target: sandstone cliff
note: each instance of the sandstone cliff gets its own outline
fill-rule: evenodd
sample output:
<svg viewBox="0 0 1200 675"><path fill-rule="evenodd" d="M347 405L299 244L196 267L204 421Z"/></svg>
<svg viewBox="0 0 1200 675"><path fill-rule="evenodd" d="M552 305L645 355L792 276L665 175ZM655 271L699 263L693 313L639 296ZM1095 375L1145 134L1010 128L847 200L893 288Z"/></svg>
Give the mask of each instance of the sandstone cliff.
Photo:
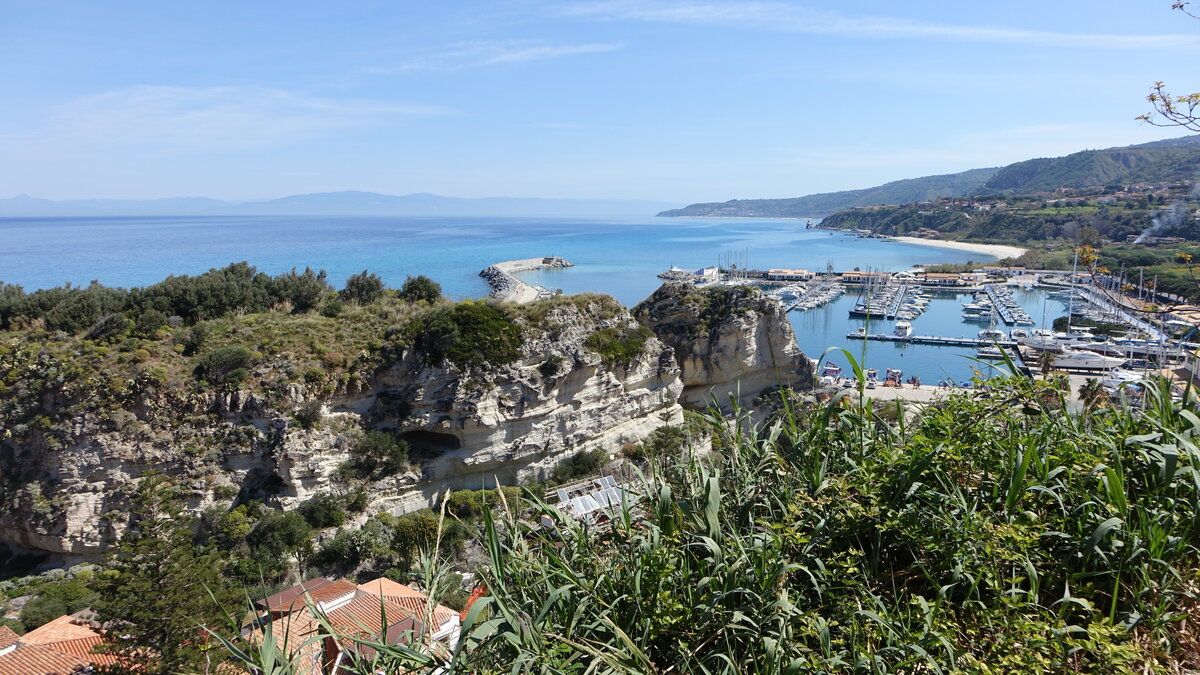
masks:
<svg viewBox="0 0 1200 675"><path fill-rule="evenodd" d="M794 332L781 305L754 287L745 286L698 289L686 284L666 283L633 310L638 320L673 349L681 370L683 389L680 402L686 407L703 408L713 401L725 406L733 395L746 408L765 390L781 386L809 389L813 383L812 364L797 345Z"/></svg>
<svg viewBox="0 0 1200 675"><path fill-rule="evenodd" d="M429 505L437 491L539 480L562 458L593 447L612 451L679 417L680 371L669 350L653 337L642 337L617 358L595 339L599 335L631 335L636 326L628 312L606 296L577 296L534 303L510 314L520 331L519 353L505 365L461 367L431 358L419 340L373 341L354 362L361 369L327 381L299 367L296 355L263 356L244 387L215 391L139 366L127 380L106 372L107 380L79 365L88 343L51 335L39 350L15 340L0 346L0 414L12 422L0 431L0 542L77 559L99 555L123 528L127 488L150 469L171 474L190 486L193 507L229 502L235 495L267 499L287 509L319 492L345 489L337 472L363 428L388 430L423 450L411 470L368 484L369 512L385 509L399 514ZM313 400L322 405L320 418L307 429L296 422L297 410ZM235 327L229 334L244 336L249 331Z"/></svg>

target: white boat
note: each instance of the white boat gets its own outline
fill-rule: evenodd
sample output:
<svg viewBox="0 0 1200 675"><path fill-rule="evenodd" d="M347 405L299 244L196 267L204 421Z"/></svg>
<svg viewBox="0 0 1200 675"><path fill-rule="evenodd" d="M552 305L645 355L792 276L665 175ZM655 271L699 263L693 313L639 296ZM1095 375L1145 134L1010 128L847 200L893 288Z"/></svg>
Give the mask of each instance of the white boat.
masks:
<svg viewBox="0 0 1200 675"><path fill-rule="evenodd" d="M904 321L902 320L895 323L893 334L899 337L907 337L911 336L913 331L912 324L908 321Z"/></svg>
<svg viewBox="0 0 1200 675"><path fill-rule="evenodd" d="M1042 351L1060 351L1063 345L1055 339L1055 335L1053 331L1045 329L1033 329L1030 334L1019 340L1023 346Z"/></svg>
<svg viewBox="0 0 1200 675"><path fill-rule="evenodd" d="M978 337L982 340L992 341L995 340L1006 340L1007 337L1003 331L995 328L987 328L978 331Z"/></svg>
<svg viewBox="0 0 1200 675"><path fill-rule="evenodd" d="M822 371L822 376L838 377L842 372L842 368L831 362L827 361Z"/></svg>
<svg viewBox="0 0 1200 675"><path fill-rule="evenodd" d="M976 351L976 358L983 360L1004 360L1004 353L997 347L986 347Z"/></svg>
<svg viewBox="0 0 1200 675"><path fill-rule="evenodd" d="M1018 341L1022 340L1028 337L1030 333L1026 330L1021 328L1014 328L1010 333L1011 339Z"/></svg>
<svg viewBox="0 0 1200 675"><path fill-rule="evenodd" d="M1108 356L1091 352L1064 347L1062 354L1055 359L1054 368L1071 369L1102 370L1110 370L1119 367L1125 363L1125 358Z"/></svg>

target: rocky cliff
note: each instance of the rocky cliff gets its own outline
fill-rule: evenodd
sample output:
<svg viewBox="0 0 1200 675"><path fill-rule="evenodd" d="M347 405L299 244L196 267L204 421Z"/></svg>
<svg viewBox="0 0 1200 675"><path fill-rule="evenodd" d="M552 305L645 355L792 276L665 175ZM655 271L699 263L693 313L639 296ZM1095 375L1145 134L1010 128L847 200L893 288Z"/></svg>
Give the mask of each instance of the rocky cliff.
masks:
<svg viewBox="0 0 1200 675"><path fill-rule="evenodd" d="M216 388L172 375L190 361L176 352L141 344L165 365L132 367L106 350L90 363L83 358L97 349L86 341L53 334L36 347L27 340L0 342L0 411L7 424L0 432L0 542L78 559L99 555L123 528L126 494L133 481L151 469L176 476L191 488L191 504L197 508L254 496L287 509L320 492L344 490L345 476L338 473L364 429L388 430L420 452L407 471L368 483L369 511L405 512L428 506L437 491L539 480L562 458L592 448L614 451L679 415L680 368L659 340L642 334L626 310L606 296L574 296L503 310L519 334L519 349L502 363L461 365L429 354L436 345L411 337L411 322L371 339L356 359L321 351L325 363L353 362L338 378L302 367L296 354L263 355L240 386ZM276 328L255 334L237 317L227 333L265 350ZM338 323L314 317L308 320L338 330ZM300 423L301 409L317 414ZM437 329L436 317L419 325Z"/></svg>
<svg viewBox="0 0 1200 675"><path fill-rule="evenodd" d="M769 387L810 385L812 369L797 347L781 306L753 289L698 290L669 283L636 308L637 320L611 297L595 295L556 297L524 305L412 303L389 297L370 305L352 305L335 316L279 310L250 315L234 314L190 327L176 325L105 341L32 327L0 335L0 545L54 554L65 562L96 557L124 530L130 489L148 471L166 472L187 488L193 509L256 499L286 510L318 495L365 488L368 512L402 513L429 506L441 491L541 481L567 456L598 448L614 453L626 442L639 441L660 425L680 419L682 404L700 407L710 395L723 402L736 391L745 405ZM407 461L389 473L347 474L366 431L380 431L409 444Z"/></svg>
<svg viewBox="0 0 1200 675"><path fill-rule="evenodd" d="M806 389L813 385L812 364L797 345L794 332L781 305L754 287L745 286L698 289L686 284L667 283L633 309L636 318L673 349L680 368L683 387L681 402L686 407L703 408L713 401L725 406L734 396L742 406L749 407L762 392L782 385Z"/></svg>

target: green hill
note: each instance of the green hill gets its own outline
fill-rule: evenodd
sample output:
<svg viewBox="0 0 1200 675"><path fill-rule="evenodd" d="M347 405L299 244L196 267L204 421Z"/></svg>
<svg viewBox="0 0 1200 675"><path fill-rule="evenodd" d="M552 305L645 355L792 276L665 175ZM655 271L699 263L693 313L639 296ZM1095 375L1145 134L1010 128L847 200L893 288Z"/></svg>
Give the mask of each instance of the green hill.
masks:
<svg viewBox="0 0 1200 675"><path fill-rule="evenodd" d="M974 195L1017 195L1056 190L1061 187L1080 188L1118 184L1169 182L1194 179L1200 172L1200 135L1124 147L1082 151L1062 157L1025 160L999 169L976 169L958 173L895 181L877 187L783 199L735 200L719 203L701 203L659 213L658 216L757 217L820 217L855 207L904 204Z"/></svg>
<svg viewBox="0 0 1200 675"><path fill-rule="evenodd" d="M721 203L703 203L661 212L660 217L819 217L851 207L914 202L947 197L963 197L979 189L999 169L985 168L956 173L901 180L870 188L810 195L796 198L778 199L733 200Z"/></svg>
<svg viewBox="0 0 1200 675"><path fill-rule="evenodd" d="M1074 188L1146 182L1170 182L1193 179L1200 171L1200 137L1193 136L1127 147L1082 151L1064 157L1032 159L1012 164L1001 169L988 179L979 192L985 194L1026 194L1063 188Z"/></svg>

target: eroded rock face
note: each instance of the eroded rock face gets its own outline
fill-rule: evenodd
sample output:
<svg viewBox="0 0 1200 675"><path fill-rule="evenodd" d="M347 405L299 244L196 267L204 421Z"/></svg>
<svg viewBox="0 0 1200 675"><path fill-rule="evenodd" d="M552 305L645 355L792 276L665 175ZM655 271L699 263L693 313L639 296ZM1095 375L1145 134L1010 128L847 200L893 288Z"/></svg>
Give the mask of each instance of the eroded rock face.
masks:
<svg viewBox="0 0 1200 675"><path fill-rule="evenodd" d="M680 283L666 283L633 310L637 319L673 349L681 370L683 389L680 402L688 408L704 408L714 401L724 407L734 397L746 408L765 390L781 386L808 389L813 385L812 363L797 346L794 332L781 305L754 287L746 286L699 289Z"/></svg>
<svg viewBox="0 0 1200 675"><path fill-rule="evenodd" d="M168 392L148 391L122 408L71 420L72 433L66 442L26 434L19 443L0 435L0 469L7 475L0 515L0 541L23 549L47 551L73 561L99 556L124 528L128 489L137 478L152 470L172 475L190 489L189 502L196 509L230 501L235 496L268 498L288 509L320 492L344 489L336 474L363 428L389 429L430 455L409 471L370 484L368 513L385 509L398 514L431 505L435 495L448 489L472 489L544 478L558 461L577 452L599 448L615 453L623 443L640 440L659 425L679 421L680 370L668 348L652 337L629 362L605 364L585 343L597 330L633 323L627 311L597 310L583 302L563 302L538 317L538 326L527 326L518 361L508 365L464 370L430 363L415 346L352 393L341 391L325 402L323 420L311 430L300 429L293 416L300 404L314 396L298 383L273 394L239 391L180 399Z"/></svg>

